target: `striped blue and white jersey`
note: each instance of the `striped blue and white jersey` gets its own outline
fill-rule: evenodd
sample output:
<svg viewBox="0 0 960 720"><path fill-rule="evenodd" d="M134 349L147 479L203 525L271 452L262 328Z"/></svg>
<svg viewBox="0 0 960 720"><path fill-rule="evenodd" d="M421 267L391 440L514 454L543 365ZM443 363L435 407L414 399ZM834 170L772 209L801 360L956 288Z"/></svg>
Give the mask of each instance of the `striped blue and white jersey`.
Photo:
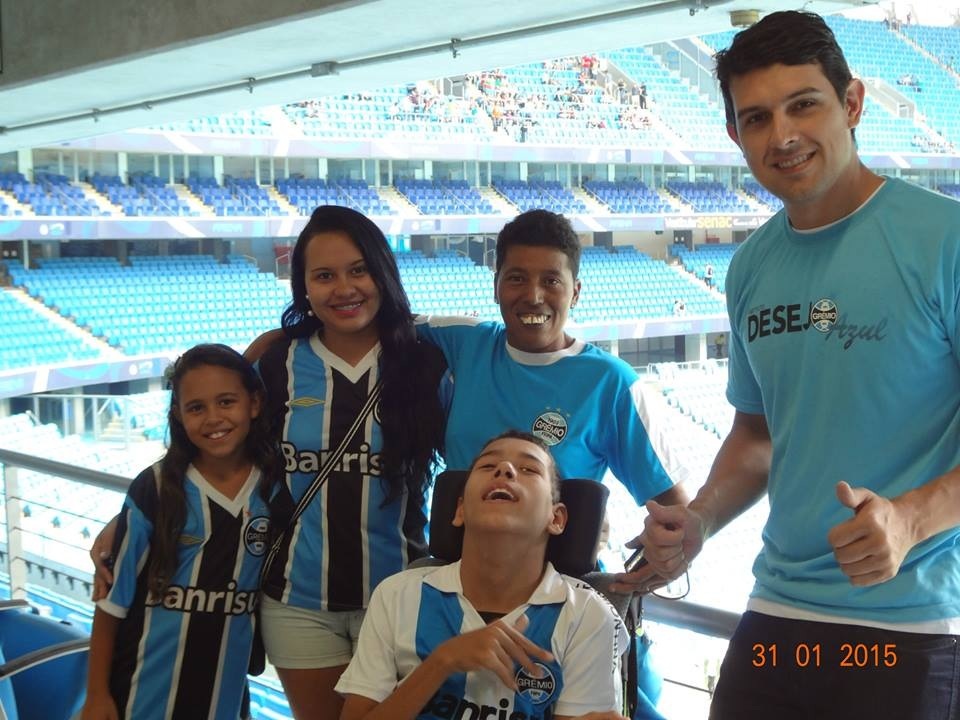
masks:
<svg viewBox="0 0 960 720"><path fill-rule="evenodd" d="M264 586L264 592L286 604L307 609L337 611L361 609L368 605L373 588L383 579L406 568L410 561L426 554L425 533L426 511L422 500L410 501L408 492L384 505L389 489L381 473L382 434L376 407L367 417L334 470L288 534ZM339 445L378 380L379 343L354 367L327 349L316 335L308 339L280 340L268 349L257 365L268 391L268 408L280 438L285 464L286 482L295 504L306 492L329 453ZM439 377L445 364L440 353L434 349Z"/></svg>
<svg viewBox="0 0 960 720"><path fill-rule="evenodd" d="M593 711L621 710L620 656L626 647L627 634L620 618L610 604L584 582L559 574L548 562L543 578L528 601L502 618L511 625L524 613L530 621L523 635L555 656L553 662L539 662L541 677L532 677L517 664L515 668L518 691L509 688L490 671L474 671L450 675L418 715L419 720L466 717L520 720L545 720L556 715L578 716ZM381 703L438 645L453 637L482 628L487 624L463 594L459 561L445 566L409 569L384 581L374 593L361 630L356 654L335 688L342 694L355 694Z"/></svg>
<svg viewBox="0 0 960 720"><path fill-rule="evenodd" d="M261 471L255 467L234 500L223 495L191 465L183 481L188 513L179 543L175 574L162 600L157 601L147 592L147 569L158 502L158 465L143 471L130 485L119 520L114 547L114 584L106 598L97 603L100 610L122 619L118 626L110 677L110 689L122 717L140 720L237 720L240 716L253 634L259 579L269 531L268 507L259 490Z"/></svg>

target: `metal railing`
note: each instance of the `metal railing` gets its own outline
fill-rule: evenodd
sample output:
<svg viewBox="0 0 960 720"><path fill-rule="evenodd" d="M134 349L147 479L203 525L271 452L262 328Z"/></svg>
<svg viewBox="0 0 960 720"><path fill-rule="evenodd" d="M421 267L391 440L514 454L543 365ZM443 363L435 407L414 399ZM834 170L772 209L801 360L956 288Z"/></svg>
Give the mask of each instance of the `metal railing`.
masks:
<svg viewBox="0 0 960 720"><path fill-rule="evenodd" d="M7 557L12 599L24 599L26 595L27 562L23 552L21 523L22 501L16 476L20 469L35 471L110 490L126 492L130 482L129 478L0 448L7 529ZM682 600L668 600L649 594L643 598L643 620L679 628L716 638L729 639L740 618L739 614Z"/></svg>
<svg viewBox="0 0 960 720"><path fill-rule="evenodd" d="M124 493L130 484L130 478L47 459L6 449L0 449L0 463L3 469L3 480L4 504L7 532L7 558L10 583L10 595L12 599L26 599L27 563L23 546L23 531L21 523L23 501L19 488L18 473L21 468Z"/></svg>

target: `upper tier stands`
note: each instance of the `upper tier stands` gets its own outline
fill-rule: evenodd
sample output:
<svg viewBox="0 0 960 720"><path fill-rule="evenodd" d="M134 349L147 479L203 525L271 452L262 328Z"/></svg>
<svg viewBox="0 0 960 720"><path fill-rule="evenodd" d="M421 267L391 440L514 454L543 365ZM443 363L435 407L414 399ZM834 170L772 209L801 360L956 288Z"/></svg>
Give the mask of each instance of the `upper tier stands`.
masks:
<svg viewBox="0 0 960 720"><path fill-rule="evenodd" d="M731 141L726 133L723 121L723 110L689 85L686 80L667 70L650 48L629 48L607 53L609 59L635 82L644 83L647 88L650 108L665 125L670 128L688 145L700 149L727 150L731 149Z"/></svg>
<svg viewBox="0 0 960 720"><path fill-rule="evenodd" d="M404 88L391 88L342 97L316 98L282 108L305 135L330 138L376 138L457 142L488 139L491 132L490 118L474 103L464 98L440 94L432 83L423 82Z"/></svg>
<svg viewBox="0 0 960 720"><path fill-rule="evenodd" d="M272 200L266 190L258 185L253 179L241 179L225 176L222 188L213 178L202 178L192 177L187 180L187 187L207 205L213 208L214 213L219 216L262 216L284 214L278 203Z"/></svg>
<svg viewBox="0 0 960 720"><path fill-rule="evenodd" d="M684 268L701 280L705 279L706 269L709 264L713 269L713 286L720 292L724 292L726 277L730 261L738 246L723 244L701 244L690 250L682 245L673 245L670 249L671 254L680 259Z"/></svg>
<svg viewBox="0 0 960 720"><path fill-rule="evenodd" d="M265 108L163 126L163 130L238 135L313 136L342 139L392 139L449 143L509 141L558 145L612 145L647 148L677 147L704 150L731 150L723 120L723 108L669 68L674 63L669 48L662 59L652 48L631 48L490 70L437 81L426 81L345 96L312 99L282 108ZM866 78L878 78L917 105L933 132L868 97L857 137L863 152L951 152L950 144L960 143L960 108L955 74L959 29L913 26L891 29L880 23L829 16L828 21L835 31L855 73ZM723 32L700 38L713 49L728 47L734 32ZM928 49L937 62L916 49L916 42ZM900 82L906 77L916 78L916 83Z"/></svg>
<svg viewBox="0 0 960 720"><path fill-rule="evenodd" d="M920 111L920 95L926 97L927 93L916 93L913 88L896 84L904 74L917 73L917 67L933 64L900 36L880 23L848 19L837 16L827 16L827 22L835 34L855 76L869 79L879 78L892 88L899 91L911 102L917 102ZM907 117L900 117L867 95L863 116L856 132L858 147L862 153L894 152L946 152L947 146L937 147L936 139L923 127ZM702 40L713 49L727 48L732 41L735 31L705 35ZM942 90L955 98L957 91L955 86ZM947 71L938 66L938 75ZM932 123L933 130L940 130L936 123Z"/></svg>
<svg viewBox="0 0 960 720"><path fill-rule="evenodd" d="M420 251L398 252L396 258L402 282L414 312L429 315L467 315L487 320L500 318L499 308L493 299L493 277L489 269L477 265L467 257L453 251L438 251L434 258L428 258Z"/></svg>
<svg viewBox="0 0 960 720"><path fill-rule="evenodd" d="M36 216L92 216L109 215L87 198L82 189L71 184L65 176L46 173L36 173L34 183L28 182L22 173L0 173L0 189L11 193L17 201L29 207ZM4 202L4 208L8 207Z"/></svg>
<svg viewBox="0 0 960 720"><path fill-rule="evenodd" d="M128 186L117 176L92 175L89 186L115 208L118 215L141 217L192 216L275 216L288 214L275 198L286 201L302 216L309 216L318 205L328 204L346 206L372 216L394 215L404 210L391 207L377 189L360 180L287 178L276 180L276 187L260 186L252 179L226 176L222 187L212 178L189 177L185 186L174 186L150 174L132 174ZM744 190L762 204L753 208L732 190L717 183L668 183L666 188L689 207L674 206L657 191L634 179L615 182L587 180L583 189L612 213L639 214L673 213L681 211L754 213L783 206L778 200L754 183L745 184ZM464 180L420 180L398 179L396 189L423 215L471 215L500 213L480 194L481 188L472 187ZM568 214L584 214L590 211L573 190L556 181L509 181L493 178L493 189L519 212L540 207ZM70 207L57 205L44 209L64 216L75 214ZM83 190L61 178L60 188L82 195ZM0 217L10 209L0 200ZM97 211L102 215L111 215L106 211Z"/></svg>
<svg viewBox="0 0 960 720"><path fill-rule="evenodd" d="M4 318L0 326L0 371L32 366L99 358L101 349L69 333L31 305L17 300L10 291L0 291L0 317Z"/></svg>
<svg viewBox="0 0 960 720"><path fill-rule="evenodd" d="M129 186L118 176L106 176L95 173L90 179L90 183L96 190L109 199L111 203L120 207L126 216L180 216L197 215L188 204L182 201L171 186L155 176L143 173L131 174Z"/></svg>
<svg viewBox="0 0 960 720"><path fill-rule="evenodd" d="M4 317L11 316L10 339L0 347L0 369L12 369L102 356L92 339L95 335L127 355L150 353L177 353L196 343L216 341L243 348L262 332L277 326L284 307L289 303L289 286L270 273L261 273L245 258L231 257L227 263L218 263L210 256L132 256L128 267L121 265L115 257L40 259L36 269L25 269L16 261L6 263L13 283L75 325L77 333L90 333L90 347L52 326L49 331L36 329L50 324L25 298L26 317L20 303L7 312L8 293L0 293ZM452 251L440 251L430 259L418 251L397 253L396 258L414 312L427 314L468 315L489 319L499 318L499 310L493 299L491 271Z"/></svg>
<svg viewBox="0 0 960 720"><path fill-rule="evenodd" d="M201 117L177 123L170 123L159 127L160 130L184 131L201 134L220 134L265 136L275 134L275 129L270 119L262 112L258 110L246 110L214 116Z"/></svg>
<svg viewBox="0 0 960 720"><path fill-rule="evenodd" d="M611 212L632 214L663 213L673 212L674 208L655 191L650 189L642 182L635 180L628 180L616 182L591 180L584 183L584 188L600 201L610 208Z"/></svg>
<svg viewBox="0 0 960 720"><path fill-rule="evenodd" d="M773 213L783 208L782 200L754 181L744 182L742 189L749 195L768 207Z"/></svg>
<svg viewBox="0 0 960 720"><path fill-rule="evenodd" d="M470 187L465 180L454 181L406 180L398 180L395 187L404 195L424 214L455 215L496 214L495 210L488 201L482 198L476 188Z"/></svg>
<svg viewBox="0 0 960 720"><path fill-rule="evenodd" d="M575 321L584 323L649 318L660 318L674 315L674 302L681 299L685 305L685 313L690 315L725 313L725 305L719 296L709 290L706 286L662 262L654 259L626 245L611 252L604 248L594 247L583 248L580 275L583 287L577 307L572 316Z"/></svg>
<svg viewBox="0 0 960 720"><path fill-rule="evenodd" d="M245 261L220 264L209 256L185 256L153 257L131 257L131 267L121 266L115 258L63 259L41 261L41 269L29 270L18 268L11 272L14 282L24 286L32 296L128 354L183 350L199 342L216 341L243 348L260 333L276 325L282 309L289 298L289 290L271 274L258 272L255 266Z"/></svg>
<svg viewBox="0 0 960 720"><path fill-rule="evenodd" d="M584 214L588 212L585 204L573 195L569 188L564 187L558 181L532 181L526 182L505 180L494 178L493 187L510 202L522 212L532 209L543 208L559 213L570 214Z"/></svg>
<svg viewBox="0 0 960 720"><path fill-rule="evenodd" d="M352 208L367 215L389 215L394 213L374 189L362 181L347 179L331 179L329 182L323 179L288 178L276 180L276 187L301 214L309 216L318 205L338 205Z"/></svg>
<svg viewBox="0 0 960 720"><path fill-rule="evenodd" d="M667 183L667 189L674 193L697 212L712 213L749 213L754 212L754 208L728 188L717 182L702 182L696 183L672 181Z"/></svg>
<svg viewBox="0 0 960 720"><path fill-rule="evenodd" d="M960 96L955 68L953 72L921 52L895 29L886 27L883 23L852 20L837 16L829 16L826 20L836 36L852 68L863 77L881 79L916 104L918 110L926 116L927 124L951 143L960 145Z"/></svg>

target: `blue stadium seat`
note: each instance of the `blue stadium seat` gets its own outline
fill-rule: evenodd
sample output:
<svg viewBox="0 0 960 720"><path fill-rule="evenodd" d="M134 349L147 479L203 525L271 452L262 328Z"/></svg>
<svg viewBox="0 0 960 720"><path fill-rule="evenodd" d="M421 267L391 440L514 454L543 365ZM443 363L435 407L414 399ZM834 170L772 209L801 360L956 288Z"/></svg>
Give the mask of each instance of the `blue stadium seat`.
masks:
<svg viewBox="0 0 960 720"><path fill-rule="evenodd" d="M84 700L89 642L89 634L72 625L39 615L22 603L13 602L0 610L0 644L4 661L0 668L0 700L4 714L13 720L70 720L80 709Z"/></svg>

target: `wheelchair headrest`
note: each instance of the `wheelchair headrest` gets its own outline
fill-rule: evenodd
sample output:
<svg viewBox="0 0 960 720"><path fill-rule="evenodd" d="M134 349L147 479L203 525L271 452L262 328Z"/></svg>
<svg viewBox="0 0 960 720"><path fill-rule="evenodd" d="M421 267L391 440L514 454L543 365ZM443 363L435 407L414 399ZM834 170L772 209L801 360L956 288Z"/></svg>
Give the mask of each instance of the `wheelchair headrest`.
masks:
<svg viewBox="0 0 960 720"><path fill-rule="evenodd" d="M547 549L547 558L559 572L573 576L579 576L594 570L606 503L609 491L602 483L592 480L568 479L561 482L561 500L568 509L568 521L563 534L550 537ZM431 507L429 531L429 549L432 556L448 562L459 560L462 552L463 528L452 525L458 501L469 473L462 470L447 470L439 475L435 482Z"/></svg>

